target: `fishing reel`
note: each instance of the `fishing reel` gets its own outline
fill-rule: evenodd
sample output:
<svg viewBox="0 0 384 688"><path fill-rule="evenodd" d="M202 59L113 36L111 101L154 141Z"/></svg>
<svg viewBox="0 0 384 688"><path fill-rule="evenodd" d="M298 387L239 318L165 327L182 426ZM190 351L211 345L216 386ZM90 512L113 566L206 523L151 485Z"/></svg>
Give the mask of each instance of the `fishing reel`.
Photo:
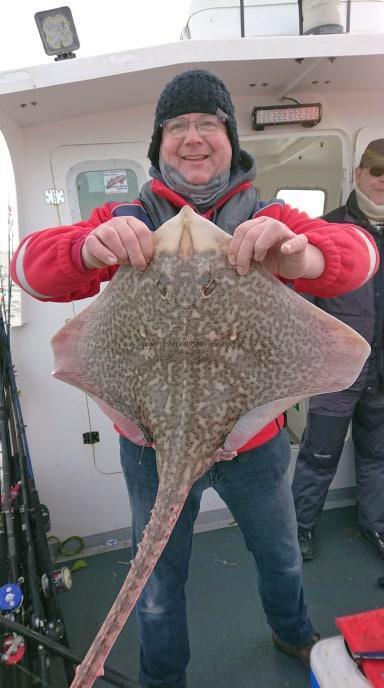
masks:
<svg viewBox="0 0 384 688"><path fill-rule="evenodd" d="M43 630L46 637L50 640L54 642L59 642L64 638L65 630L64 623L62 619L59 618L46 624Z"/></svg>
<svg viewBox="0 0 384 688"><path fill-rule="evenodd" d="M4 635L1 649L0 662L8 666L19 663L23 658L25 653L26 647L24 638L15 632ZM14 618L14 614L21 608L23 601L23 594L19 585L15 583L8 583L0 588L0 612L3 612L7 617Z"/></svg>
<svg viewBox="0 0 384 688"><path fill-rule="evenodd" d="M71 588L72 584L72 576L71 572L69 568L65 566L52 572L52 581L56 588L57 592L63 592L67 591ZM48 574L44 573L41 578L41 584L43 593L45 597L49 597L50 591L50 584Z"/></svg>
<svg viewBox="0 0 384 688"><path fill-rule="evenodd" d="M23 594L20 586L16 583L9 583L0 587L0 612L4 612L5 614L9 613L13 614L19 610L22 604L23 600Z"/></svg>
<svg viewBox="0 0 384 688"><path fill-rule="evenodd" d="M26 650L26 646L24 638L22 636L15 633L10 633L5 635L3 641L0 658L0 662L4 663L5 665L10 666L17 664L21 662L24 656Z"/></svg>

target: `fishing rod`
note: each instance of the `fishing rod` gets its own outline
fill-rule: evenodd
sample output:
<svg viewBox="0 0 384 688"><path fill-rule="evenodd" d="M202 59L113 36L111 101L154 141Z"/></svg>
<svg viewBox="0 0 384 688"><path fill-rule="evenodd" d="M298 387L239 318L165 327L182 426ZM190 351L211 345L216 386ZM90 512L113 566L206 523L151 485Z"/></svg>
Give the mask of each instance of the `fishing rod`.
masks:
<svg viewBox="0 0 384 688"><path fill-rule="evenodd" d="M4 322L2 318L2 313L0 309L1 323L0 352L0 433L1 455L0 477L1 495L1 511L2 531L0 535L1 569L0 612L14 618L20 616L23 599L23 594L20 586L23 581L20 554L20 519L14 505L18 493L14 491L15 479L11 458L12 448L11 438L9 434L8 413L8 395L4 329ZM25 654L25 645L22 637L11 634L2 638L1 670L4 677L4 683L10 688L28 688L26 676L18 677L15 672L9 669L14 660L25 664L29 661Z"/></svg>
<svg viewBox="0 0 384 688"><path fill-rule="evenodd" d="M1 465L0 468L0 586L4 585L7 579L7 539L5 527L5 520L3 512L2 503L2 497L3 493L2 484ZM1 439L0 442L1 445Z"/></svg>
<svg viewBox="0 0 384 688"><path fill-rule="evenodd" d="M4 355L1 355L2 367L1 375L2 379L0 398L0 439L2 450L2 492L1 496L2 504L2 508L8 548L10 575L13 580L18 579L18 572L17 555L14 514L11 504L11 469L9 457L10 457L10 446L7 423L6 404L4 391L5 365ZM0 334L0 355L3 351L3 339ZM0 313L0 326L1 328L2 317Z"/></svg>
<svg viewBox="0 0 384 688"><path fill-rule="evenodd" d="M32 582L31 588L32 598L32 605L35 611L35 617L32 621L34 626L38 626L44 617L50 634L68 645L62 614L58 599L57 589L53 577L52 565L41 505L34 480L31 462L26 460L29 455L20 405L13 402L19 398L12 366L8 367L12 398L9 407L9 421L13 443L13 458L18 470L18 483L21 489L23 507L22 512L23 527L26 537L27 562ZM67 677L70 682L73 677L73 668L69 664L66 668ZM40 580L43 588L43 605L41 601Z"/></svg>
<svg viewBox="0 0 384 688"><path fill-rule="evenodd" d="M33 629L54 634L61 640L64 633L64 626L56 598L50 605L50 619L46 613L47 601L42 599L41 588L41 579L43 574L47 582L44 592L46 598L53 596L52 571L47 561L41 562L43 538L41 532L41 522L35 512L40 511L40 502L37 506L36 489L32 496L29 482L32 478L31 463L26 460L25 452L26 440L9 345L9 334L2 313L0 313L0 338L3 368L2 381L2 390L0 400L0 425L3 450L3 471L5 514L10 566L9 575L12 582L17 585L22 579L24 621L31 625ZM42 688L49 686L50 663L49 656L44 646L40 643L32 649L36 657L31 656L32 664L37 664ZM14 524L18 515L20 522L21 558L18 551ZM71 665L65 665L68 682L73 679L73 669ZM11 493L18 488L17 500L11 505ZM8 612L13 611L5 605L3 611ZM10 662L9 652L6 657ZM20 576L22 570L24 575Z"/></svg>
<svg viewBox="0 0 384 688"><path fill-rule="evenodd" d="M25 628L16 622L0 617L0 627L2 626L29 639L35 643L41 643L55 655L65 658L72 663L77 665L81 664L83 660L70 650L60 644L53 641L41 634L33 630ZM99 678L119 688L140 688L136 681L127 678L119 672L105 665L104 668L104 676Z"/></svg>
<svg viewBox="0 0 384 688"><path fill-rule="evenodd" d="M9 363L8 340L3 317L0 312L0 335L3 367L2 384L0 399L0 425L2 452L3 493L9 564L8 583L2 591L1 611L9 615L22 614L26 621L31 610L31 623L36 628L44 625L44 613L38 587L34 545L28 513L28 500L23 479L18 479L15 458L15 431L10 431L11 422L10 403L11 397L9 383L10 372ZM29 662L29 656L24 659L25 645L16 637L9 636L4 639L2 661L8 664L14 661L14 654L20 662ZM42 686L48 686L49 659L45 649L39 645L37 653Z"/></svg>
<svg viewBox="0 0 384 688"><path fill-rule="evenodd" d="M35 629L45 627L45 612L40 593L34 536L30 515L30 497L28 493L26 465L22 458L26 444L26 439L10 350L11 292L11 282L8 270L7 277L7 302L2 298L0 308L0 350L1 372L0 409L0 435L2 450L2 496L9 569L6 573L11 584L5 587L4 600L0 599L0 610L6 614L22 614L24 622L30 623ZM49 668L49 657L44 647L40 643L37 648L37 655L42 687L48 686ZM11 647L6 646L10 638L4 639L2 660L9 664L13 661L11 651L15 645L18 637L11 638ZM24 661L24 653L20 649L22 644L20 641L15 652L20 661ZM11 252L9 231L8 236L8 259ZM28 465L30 474L32 468L29 460ZM15 597L19 599L15 610ZM1 288L3 285L3 275L1 275ZM9 224L12 219L9 213Z"/></svg>

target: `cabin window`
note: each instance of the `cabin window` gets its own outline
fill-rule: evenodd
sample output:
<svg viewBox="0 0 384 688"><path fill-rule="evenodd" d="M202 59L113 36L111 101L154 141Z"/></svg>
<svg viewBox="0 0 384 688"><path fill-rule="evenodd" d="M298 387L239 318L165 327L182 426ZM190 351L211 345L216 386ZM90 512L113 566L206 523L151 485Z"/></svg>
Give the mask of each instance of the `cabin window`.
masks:
<svg viewBox="0 0 384 688"><path fill-rule="evenodd" d="M282 188L281 187L275 197L282 199L291 206L307 213L311 217L318 217L324 214L325 200L325 192L320 189L304 189Z"/></svg>
<svg viewBox="0 0 384 688"><path fill-rule="evenodd" d="M131 201L137 197L139 189L138 179L135 171L125 167L118 168L89 170L80 172L76 177L76 185L80 210L81 218L85 219L89 217L93 209L106 203Z"/></svg>

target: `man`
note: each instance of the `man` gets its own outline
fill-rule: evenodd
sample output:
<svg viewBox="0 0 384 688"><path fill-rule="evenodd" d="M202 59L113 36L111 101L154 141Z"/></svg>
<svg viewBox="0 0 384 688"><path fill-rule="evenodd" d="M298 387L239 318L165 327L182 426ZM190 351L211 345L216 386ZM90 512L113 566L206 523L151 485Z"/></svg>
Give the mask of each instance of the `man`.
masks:
<svg viewBox="0 0 384 688"><path fill-rule="evenodd" d="M318 396L311 399L308 419L300 447L292 486L297 514L300 549L305 560L313 559L316 555L313 537L313 531L319 520L330 484L335 475L350 422L355 454L358 521L361 532L384 558L384 360L383 337L384 315L384 273L383 252L384 212L384 138L372 141L363 153L359 166L355 170L355 187L345 205L326 215L325 219L331 222L353 222L366 230L374 240L381 258L380 268L373 278L351 293L336 298L326 299L318 298L312 299L316 305L352 327L368 340L372 348L372 352L356 382L347 390L331 394Z"/></svg>
<svg viewBox="0 0 384 688"><path fill-rule="evenodd" d="M152 180L144 184L138 200L128 204L108 204L95 210L89 220L69 227L57 227L32 234L24 239L12 261L12 273L14 280L33 296L41 299L63 301L88 297L98 292L102 281L110 279L120 264L129 264L135 269L144 270L151 259L153 247L151 231L176 214L186 203L233 236L229 246L228 261L239 274L246 274L252 260L264 262L270 270L293 283L297 289L321 296L334 296L358 288L377 267L377 255L372 241L362 229L329 224L319 219L314 220L280 202L258 202L254 185L255 163L240 147L233 104L225 86L215 75L203 70L193 70L181 73L165 86L157 105L149 153ZM213 469L194 484L169 541L137 604L137 614L141 640L140 663L140 684L149 688L185 688L189 650L184 591L191 549L193 525L198 513L203 490L212 485L227 504L242 531L247 546L257 562L259 590L276 647L308 665L310 648L319 639L307 615L302 586L302 562L297 540L297 529L293 501L287 474L290 452L282 417L278 417L249 442L232 461L216 463ZM149 519L157 489L156 453L150 446L143 449L125 437L120 437L121 461L127 484L133 517L133 553Z"/></svg>

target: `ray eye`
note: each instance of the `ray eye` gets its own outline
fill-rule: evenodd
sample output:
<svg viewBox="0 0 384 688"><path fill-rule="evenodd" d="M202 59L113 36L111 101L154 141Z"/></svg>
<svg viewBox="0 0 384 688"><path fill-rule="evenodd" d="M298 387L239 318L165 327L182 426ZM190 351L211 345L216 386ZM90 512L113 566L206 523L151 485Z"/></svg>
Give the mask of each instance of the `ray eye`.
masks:
<svg viewBox="0 0 384 688"><path fill-rule="evenodd" d="M217 281L214 279L212 279L209 277L203 289L203 293L206 297L207 296L213 292L217 285Z"/></svg>
<svg viewBox="0 0 384 688"><path fill-rule="evenodd" d="M167 295L168 287L166 283L160 279L161 280L158 280L156 285L158 290L163 298L165 298Z"/></svg>
<svg viewBox="0 0 384 688"><path fill-rule="evenodd" d="M207 271L199 278L199 282L202 288L203 293L206 297L207 296L214 290L217 285L217 280L212 277L211 273Z"/></svg>

